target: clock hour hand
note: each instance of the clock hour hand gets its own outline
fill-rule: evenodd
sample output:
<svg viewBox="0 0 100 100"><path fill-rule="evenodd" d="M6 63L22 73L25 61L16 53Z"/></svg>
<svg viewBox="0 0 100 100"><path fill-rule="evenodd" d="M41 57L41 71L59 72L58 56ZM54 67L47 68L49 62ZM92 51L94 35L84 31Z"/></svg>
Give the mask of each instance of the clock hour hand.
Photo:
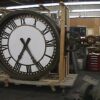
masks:
<svg viewBox="0 0 100 100"><path fill-rule="evenodd" d="M22 50L18 57L17 62L18 63L22 57L23 54L27 47L27 46L29 43L31 39L29 37L24 45ZM22 39L21 37L20 41Z"/></svg>
<svg viewBox="0 0 100 100"><path fill-rule="evenodd" d="M42 71L43 67L39 62L37 62L35 58L32 54L28 46L28 44L26 48L26 49L30 56L33 62L37 67L40 71L41 69ZM23 38L21 38L21 42L22 42L24 46L25 44L25 42Z"/></svg>

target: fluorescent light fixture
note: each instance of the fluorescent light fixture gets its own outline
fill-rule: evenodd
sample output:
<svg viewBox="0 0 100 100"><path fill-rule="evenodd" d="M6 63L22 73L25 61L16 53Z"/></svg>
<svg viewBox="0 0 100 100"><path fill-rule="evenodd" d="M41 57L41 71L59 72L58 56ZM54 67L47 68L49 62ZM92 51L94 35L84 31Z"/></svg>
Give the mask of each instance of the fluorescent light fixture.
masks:
<svg viewBox="0 0 100 100"><path fill-rule="evenodd" d="M99 4L100 4L100 1L88 1L86 2L64 2L65 5L91 5L94 4L92 5ZM58 6L60 4L58 3L46 3L48 4L43 4L43 6Z"/></svg>
<svg viewBox="0 0 100 100"><path fill-rule="evenodd" d="M30 8L39 7L39 5L37 4L35 5L27 5L15 6L6 7L6 9L19 9L26 8ZM44 4L42 5L46 7L49 6L58 6L60 4L58 3L46 3L48 4Z"/></svg>
<svg viewBox="0 0 100 100"><path fill-rule="evenodd" d="M83 17L92 17L92 18L96 17L100 17L100 16L94 16L96 15L92 16L80 16Z"/></svg>
<svg viewBox="0 0 100 100"><path fill-rule="evenodd" d="M71 10L70 12L93 12L100 11L100 9L79 9L75 10Z"/></svg>
<svg viewBox="0 0 100 100"><path fill-rule="evenodd" d="M80 16L69 16L69 18L78 18Z"/></svg>
<svg viewBox="0 0 100 100"><path fill-rule="evenodd" d="M0 13L0 16L2 16L2 13Z"/></svg>
<svg viewBox="0 0 100 100"><path fill-rule="evenodd" d="M39 5L23 5L21 6L13 6L7 7L5 8L10 10L11 9L17 9L28 8L39 7Z"/></svg>
<svg viewBox="0 0 100 100"><path fill-rule="evenodd" d="M76 15L78 16L71 16L68 18L89 18L100 17L100 16L80 16Z"/></svg>
<svg viewBox="0 0 100 100"><path fill-rule="evenodd" d="M96 4L100 4L100 1L89 1L85 2L67 2L63 4L68 5L93 5L91 4L95 5Z"/></svg>
<svg viewBox="0 0 100 100"><path fill-rule="evenodd" d="M100 1L95 1L91 2L87 1L89 2L66 2L63 4L71 6L69 5L89 5L94 4L92 5L99 4L100 4ZM26 5L16 6L6 7L6 9L16 9L27 8L38 7L40 6L36 4L34 5ZM46 7L51 6L51 7L54 6L58 6L60 4L58 3L47 3L42 5Z"/></svg>
<svg viewBox="0 0 100 100"><path fill-rule="evenodd" d="M43 6L47 6L45 7L50 6L52 6L50 7L55 6L59 6L59 3L46 3L48 4L43 4Z"/></svg>

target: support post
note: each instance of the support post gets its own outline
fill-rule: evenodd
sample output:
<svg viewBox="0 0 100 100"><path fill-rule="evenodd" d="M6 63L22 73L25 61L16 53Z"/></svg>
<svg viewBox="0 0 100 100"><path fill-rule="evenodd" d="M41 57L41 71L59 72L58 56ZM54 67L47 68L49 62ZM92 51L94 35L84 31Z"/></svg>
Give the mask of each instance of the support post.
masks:
<svg viewBox="0 0 100 100"><path fill-rule="evenodd" d="M66 16L65 20L66 19L65 23L66 25L66 32L69 32L70 28L70 21L69 14L69 10L66 6L66 12L65 10L66 13L65 18ZM66 65L66 75L70 74L69 73L69 57L70 59L69 51L65 57L65 61L66 63L65 67ZM69 39L69 34L66 34L68 39ZM68 48L69 50L69 45Z"/></svg>
<svg viewBox="0 0 100 100"><path fill-rule="evenodd" d="M64 80L65 76L65 55L64 57L65 51L65 5L61 3L60 4L61 17L60 15L61 19L60 24L61 29L60 38L60 56L59 69L59 81L60 81Z"/></svg>

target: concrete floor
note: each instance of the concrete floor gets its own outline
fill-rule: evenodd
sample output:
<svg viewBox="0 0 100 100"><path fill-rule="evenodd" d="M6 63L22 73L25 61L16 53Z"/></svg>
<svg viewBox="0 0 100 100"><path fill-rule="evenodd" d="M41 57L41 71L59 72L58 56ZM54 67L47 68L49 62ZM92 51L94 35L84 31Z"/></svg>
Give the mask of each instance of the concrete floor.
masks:
<svg viewBox="0 0 100 100"><path fill-rule="evenodd" d="M65 89L65 93L62 93L62 89L58 87L56 87L56 92L54 92L49 88L51 87L38 87L34 86L20 85L16 85L10 84L10 86L8 87L4 87L4 84L2 83L0 83L0 100L72 100L76 98L78 98L79 94L79 90L81 85L82 85L84 81L81 79L86 75L92 76L92 77L100 80L99 77L100 77L100 73L98 72L80 72L75 83L73 87L66 87Z"/></svg>
<svg viewBox="0 0 100 100"><path fill-rule="evenodd" d="M37 87L33 86L19 85L20 86L10 85L10 86L6 88L7 87L3 87L3 85L0 85L0 100L64 100L64 95L60 92L60 88L59 90L58 88L56 92L52 92L50 88L51 87Z"/></svg>

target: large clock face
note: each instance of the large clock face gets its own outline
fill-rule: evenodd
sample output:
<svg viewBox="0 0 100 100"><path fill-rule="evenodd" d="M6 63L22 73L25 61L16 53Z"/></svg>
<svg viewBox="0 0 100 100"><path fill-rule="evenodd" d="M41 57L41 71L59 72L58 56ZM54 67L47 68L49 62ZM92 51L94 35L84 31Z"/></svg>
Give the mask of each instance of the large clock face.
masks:
<svg viewBox="0 0 100 100"><path fill-rule="evenodd" d="M20 79L34 79L41 76L44 73L55 66L58 60L59 56L59 44L58 35L57 31L50 21L46 20L48 19L35 12L29 11L23 12L25 11L20 11L12 14L10 14L4 18L2 22L0 28L1 26L0 33L1 31L0 38L0 59L4 66L4 68L11 76L12 77Z"/></svg>

